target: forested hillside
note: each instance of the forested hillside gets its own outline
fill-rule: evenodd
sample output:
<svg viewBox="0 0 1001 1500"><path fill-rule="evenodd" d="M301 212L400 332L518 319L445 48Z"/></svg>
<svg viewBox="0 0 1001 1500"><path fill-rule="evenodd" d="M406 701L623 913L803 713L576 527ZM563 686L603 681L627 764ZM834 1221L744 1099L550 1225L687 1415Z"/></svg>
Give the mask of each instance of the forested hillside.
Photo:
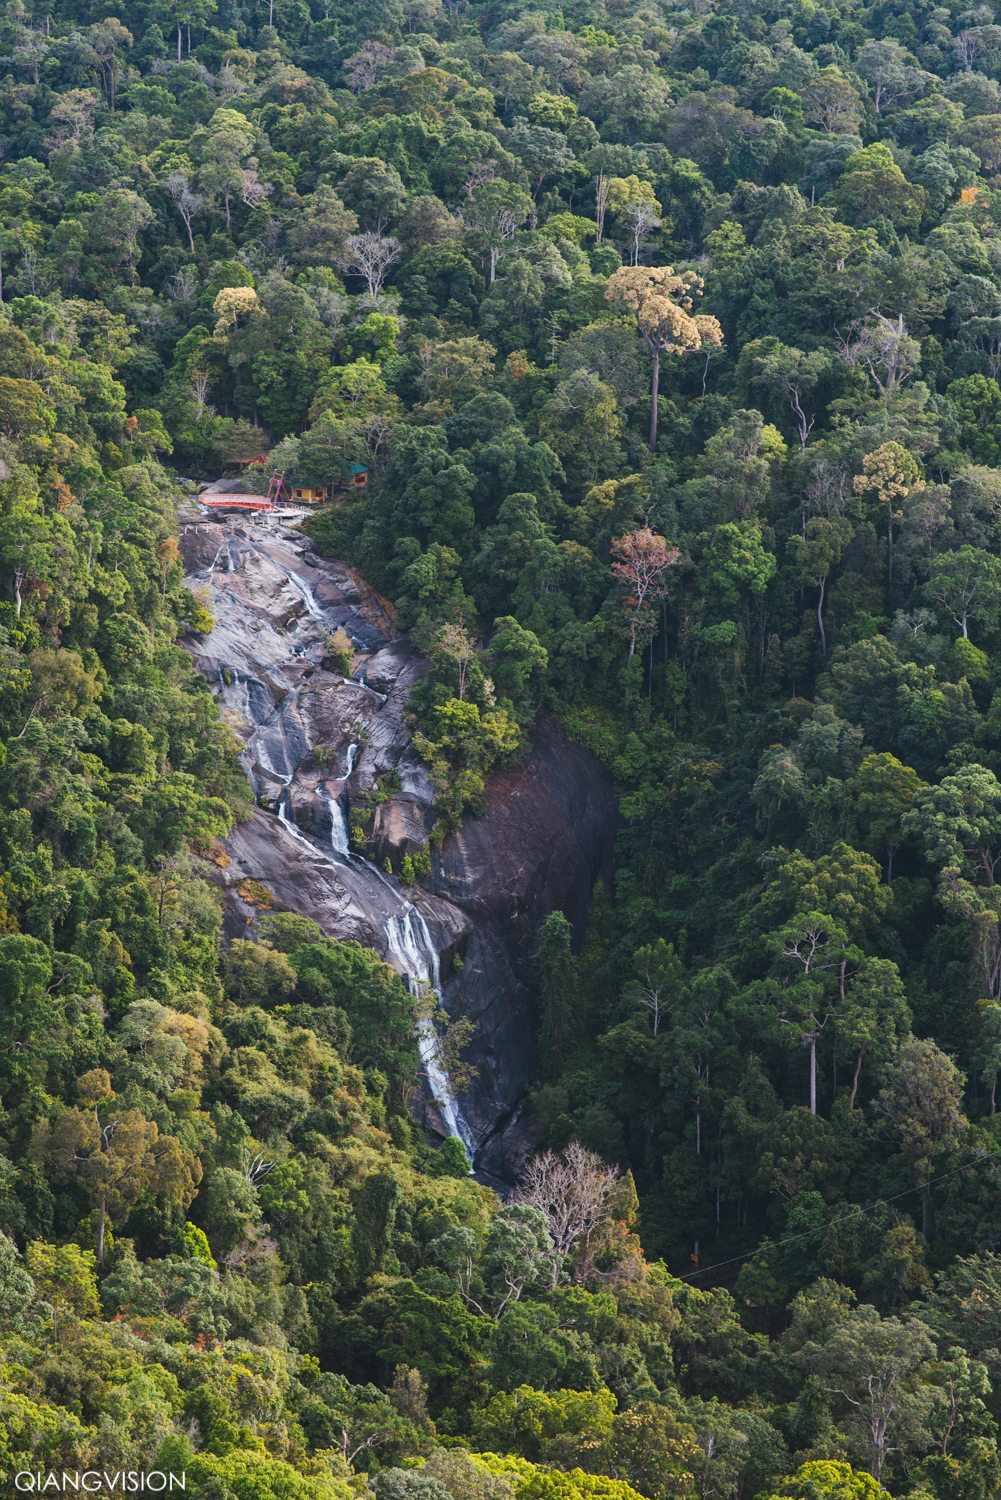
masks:
<svg viewBox="0 0 1001 1500"><path fill-rule="evenodd" d="M1001 1495L1001 926L1001 30L989 5L645 0L94 0L8 1L0 23L0 1451L5 1471L169 1469L205 1500L781 1500L987 1500ZM614 889L596 886L582 948L558 911L538 931L539 1070L524 1115L537 1154L509 1203L470 1176L464 1151L418 1124L426 1002L376 952L332 938L258 893L254 940L223 941L219 873L252 801L233 735L181 642L211 636L210 596L185 587L175 506L192 484L229 471L263 494L273 476L337 493L307 524L314 548L366 577L431 663L411 699L412 735L438 793L427 843L385 872L401 892L432 879L461 820L477 818L491 774L517 764L543 715L613 772L623 813ZM455 1017L439 1051L460 1086L478 1043ZM330 636L329 669L351 672L351 640ZM371 825L359 807L350 837L363 852Z"/></svg>

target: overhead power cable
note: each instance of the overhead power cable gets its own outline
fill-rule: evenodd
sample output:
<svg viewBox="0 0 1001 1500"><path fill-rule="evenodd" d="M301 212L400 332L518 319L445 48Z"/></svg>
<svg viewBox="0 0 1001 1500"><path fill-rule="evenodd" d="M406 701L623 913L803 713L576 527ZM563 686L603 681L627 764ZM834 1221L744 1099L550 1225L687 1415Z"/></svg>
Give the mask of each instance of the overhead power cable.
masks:
<svg viewBox="0 0 1001 1500"><path fill-rule="evenodd" d="M835 1225L847 1222L859 1213L868 1214L878 1207L888 1205L911 1193L923 1191L920 1187L910 1187L897 1194L862 1205L854 1205L850 1212L831 1220L827 1224L774 1241L769 1241L769 1247L777 1249L804 1239L816 1237ZM753 1259L762 1247L758 1246L755 1250L718 1262L713 1262L696 1270L675 1278L682 1281L741 1261ZM986 1152L981 1151L970 1160L930 1179L927 1188L973 1166L981 1164L988 1160Z"/></svg>

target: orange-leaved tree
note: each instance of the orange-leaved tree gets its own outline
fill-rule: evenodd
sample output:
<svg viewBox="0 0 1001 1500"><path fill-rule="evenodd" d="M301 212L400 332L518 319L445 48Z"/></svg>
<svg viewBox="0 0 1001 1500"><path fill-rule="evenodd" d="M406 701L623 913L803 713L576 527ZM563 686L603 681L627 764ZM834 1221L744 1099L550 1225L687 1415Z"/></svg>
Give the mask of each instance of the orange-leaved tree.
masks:
<svg viewBox="0 0 1001 1500"><path fill-rule="evenodd" d="M623 603L628 623L630 644L629 657L630 662L635 652L638 628L650 626L651 604L664 598L668 585L668 571L680 561L681 551L667 546L665 538L646 527L622 536L612 542L611 549L615 559L611 564L611 572L626 584L627 592Z"/></svg>
<svg viewBox="0 0 1001 1500"><path fill-rule="evenodd" d="M46 1160L63 1176L77 1175L89 1193L98 1214L96 1263L103 1262L106 1221L116 1225L123 1222L144 1192L163 1203L186 1211L195 1197L202 1173L199 1159L172 1136L160 1134L158 1126L135 1109L116 1110L108 1073L100 1069L86 1073L78 1080L77 1092L84 1106L64 1110L53 1127L46 1119L35 1130L31 1153L34 1158Z"/></svg>

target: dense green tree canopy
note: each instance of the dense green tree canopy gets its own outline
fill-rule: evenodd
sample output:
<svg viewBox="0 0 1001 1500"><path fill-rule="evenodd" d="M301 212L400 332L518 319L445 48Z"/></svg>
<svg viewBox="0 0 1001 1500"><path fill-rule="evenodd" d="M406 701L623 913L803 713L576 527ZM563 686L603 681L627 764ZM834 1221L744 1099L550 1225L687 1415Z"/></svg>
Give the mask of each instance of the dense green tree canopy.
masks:
<svg viewBox="0 0 1001 1500"><path fill-rule="evenodd" d="M573 0L554 8L476 0L132 0L118 8L63 0L42 14L17 1L0 16L0 1398L3 1467L171 1469L210 1500L584 1500L879 1500L997 1500L1001 1317L997 1085L1001 1061L1001 35L992 14L948 6ZM621 814L614 869L565 911L540 892L510 915L524 952L517 979L536 1010L538 1069L510 1120L511 1182L486 1185L410 1111L432 1008L376 953L264 902L248 931L222 920L226 842L251 802L234 739L181 643L214 627L206 598L185 588L175 508L185 479L228 473L264 490L273 472L335 496L308 520L309 546L363 574L426 658L407 705L407 755L423 758L436 799L422 834L389 856L385 880L435 889L461 823L490 806L545 715L608 769ZM388 776L351 808L351 848L363 854L401 779ZM469 1017L440 1042L460 1086L483 1049ZM324 664L349 674L355 643L331 631Z"/></svg>

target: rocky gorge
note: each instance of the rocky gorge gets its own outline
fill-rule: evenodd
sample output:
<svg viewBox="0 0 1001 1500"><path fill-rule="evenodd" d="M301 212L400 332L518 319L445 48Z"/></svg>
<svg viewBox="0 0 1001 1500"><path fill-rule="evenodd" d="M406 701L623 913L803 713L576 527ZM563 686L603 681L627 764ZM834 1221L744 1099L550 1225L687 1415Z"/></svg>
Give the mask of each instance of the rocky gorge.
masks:
<svg viewBox="0 0 1001 1500"><path fill-rule="evenodd" d="M468 1092L452 1102L427 1047L430 1125L441 1133L460 1136L477 1173L500 1186L512 1182L532 1142L525 1120L526 1097L536 1064L539 1017L533 953L541 923L554 909L564 911L581 942L594 881L610 878L617 809L610 775L590 753L568 740L555 719L538 722L522 762L490 778L483 816L469 817L433 856L432 874L409 888L383 868L424 846L435 821L433 787L410 741L405 715L410 689L426 667L410 640L395 629L390 608L350 567L316 556L304 534L267 520L189 513L182 517L181 542L189 588L206 591L215 627L184 642L197 669L214 683L222 716L242 743L242 761L255 796L255 808L227 839L228 865L218 876L226 890L226 929L230 937L254 936L259 910L252 893L263 886L277 906L313 919L326 935L373 947L413 983L431 982L449 1014L469 1017L476 1026L469 1056L479 1073ZM336 630L351 638L351 677L331 669L324 634ZM351 847L351 811L368 814L364 850Z"/></svg>

